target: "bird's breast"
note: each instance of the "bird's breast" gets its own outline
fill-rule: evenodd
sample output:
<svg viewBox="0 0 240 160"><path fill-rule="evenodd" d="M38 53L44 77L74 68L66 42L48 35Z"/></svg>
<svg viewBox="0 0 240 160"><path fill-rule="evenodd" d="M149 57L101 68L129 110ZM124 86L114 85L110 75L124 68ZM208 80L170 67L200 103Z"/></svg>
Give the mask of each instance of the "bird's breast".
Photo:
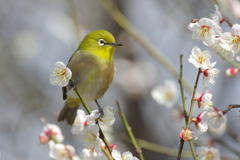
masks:
<svg viewBox="0 0 240 160"><path fill-rule="evenodd" d="M81 56L79 62L80 63L69 65L69 67L72 71L73 77L72 75L72 79L76 81L77 88L79 92L82 96L85 101L93 101L93 100L101 98L110 86L112 82L114 75L115 68L114 66L114 62L112 61L108 61L102 60L97 57L93 56L93 57L89 56L83 57L85 56ZM69 90L66 94L71 97L77 98L76 94L72 92L74 91Z"/></svg>

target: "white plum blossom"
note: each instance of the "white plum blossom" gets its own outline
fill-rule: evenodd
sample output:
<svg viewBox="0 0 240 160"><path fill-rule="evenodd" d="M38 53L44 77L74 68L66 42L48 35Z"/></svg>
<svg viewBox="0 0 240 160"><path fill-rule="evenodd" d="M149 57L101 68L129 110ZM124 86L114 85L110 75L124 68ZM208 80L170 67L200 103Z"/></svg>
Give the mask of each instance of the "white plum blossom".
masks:
<svg viewBox="0 0 240 160"><path fill-rule="evenodd" d="M208 87L209 83L213 84L215 83L214 78L215 77L219 75L217 74L221 71L217 68L213 68L217 62L213 62L215 63L208 63L207 66L208 64L208 68L202 71L204 76L203 77L203 83L205 87Z"/></svg>
<svg viewBox="0 0 240 160"><path fill-rule="evenodd" d="M113 158L116 160L139 160L139 159L132 155L132 153L128 151L123 153L121 156L121 153L117 150L112 150L112 154L111 152Z"/></svg>
<svg viewBox="0 0 240 160"><path fill-rule="evenodd" d="M94 134L91 132L87 131L85 135L84 133L83 140L83 146L87 149L91 150L92 151L96 151L94 152L99 153L101 152L101 148L100 147L102 143L102 140L97 136L99 135Z"/></svg>
<svg viewBox="0 0 240 160"><path fill-rule="evenodd" d="M87 121L87 115L85 115L85 112L83 110L79 109L78 109L76 118L75 119L71 132L73 133L71 134L78 134L82 132L80 131L83 131L85 126L86 126L88 122Z"/></svg>
<svg viewBox="0 0 240 160"><path fill-rule="evenodd" d="M99 110L93 110L91 114L89 115L96 119L98 119L99 123L101 126L108 125L113 125L113 124L115 121L114 113L112 112L114 112L113 107L107 106L103 108L103 116L100 118L99 119L100 114Z"/></svg>
<svg viewBox="0 0 240 160"><path fill-rule="evenodd" d="M219 128L215 128L211 126L213 125L209 125L209 130L213 136L217 138L221 138L226 131L227 125L227 116L225 115L223 115L225 120Z"/></svg>
<svg viewBox="0 0 240 160"><path fill-rule="evenodd" d="M101 144L98 146L100 146L103 148L99 149L101 148L99 147L98 150L94 148L93 150L85 148L82 151L82 153L84 160L99 160L97 159L104 160L108 160L108 159L104 153L103 152L101 149L104 149L104 150L108 151L108 150L104 143L102 141ZM110 144L110 147L112 150L115 149L116 145L114 144Z"/></svg>
<svg viewBox="0 0 240 160"><path fill-rule="evenodd" d="M223 23L224 21L224 19L220 11L219 12L219 8L218 5L213 5L215 6L215 10L213 14L212 13L212 18L215 22L217 25L218 23L218 25Z"/></svg>
<svg viewBox="0 0 240 160"><path fill-rule="evenodd" d="M191 52L192 53L189 58L188 61L191 63L197 68L207 69L208 68L207 63L210 63L211 54L210 51L206 50L202 52L196 45L195 48L194 46Z"/></svg>
<svg viewBox="0 0 240 160"><path fill-rule="evenodd" d="M99 146L98 146L100 139L98 136L99 132L99 127L97 123L96 124L96 119L100 116L94 112L93 112L89 115L85 115L85 114L82 110L78 110L77 114L72 130L71 130L73 134L80 134L81 137L84 144L84 147L91 150L96 150L94 149L101 147Z"/></svg>
<svg viewBox="0 0 240 160"><path fill-rule="evenodd" d="M198 103L198 108L202 107L204 110L208 109L208 107L212 107L213 106L213 102L211 101L212 97L212 94L205 89L203 90L205 90L203 94L202 92L202 95L198 98L196 98L196 100Z"/></svg>
<svg viewBox="0 0 240 160"><path fill-rule="evenodd" d="M50 83L53 85L59 85L61 87L67 86L67 83L68 85L70 79L71 79L72 74L71 70L67 67L66 66L63 62L59 61L55 63L55 67L56 66L52 72L51 70L52 74L50 74Z"/></svg>
<svg viewBox="0 0 240 160"><path fill-rule="evenodd" d="M51 140L56 141L54 142L59 143L63 141L64 140L64 136L62 134L61 130L57 125L48 123L44 125L43 130L40 134L39 137L40 142L44 144L48 143Z"/></svg>
<svg viewBox="0 0 240 160"><path fill-rule="evenodd" d="M104 124L107 125L113 125L115 121L114 113L112 112L114 112L113 107L107 106L104 108L103 109L103 113L104 113L103 117L99 119L99 124L103 126Z"/></svg>
<svg viewBox="0 0 240 160"><path fill-rule="evenodd" d="M156 87L152 90L151 94L154 100L157 101L158 104L163 105L168 108L172 108L174 105L177 99L178 95L177 86L175 82L171 80L166 80L164 83L164 85L160 85Z"/></svg>
<svg viewBox="0 0 240 160"><path fill-rule="evenodd" d="M53 142L55 141L51 141L48 143L49 149L49 157L55 160L80 160L80 158L76 155L74 147L73 147L70 145L65 145L57 143Z"/></svg>
<svg viewBox="0 0 240 160"><path fill-rule="evenodd" d="M85 148L93 150L94 149L96 148L94 147L99 147L96 145L98 145L100 140L101 140L98 136L99 130L99 126L95 123L90 123L86 126L86 130L85 128L81 133L82 138L84 145Z"/></svg>
<svg viewBox="0 0 240 160"><path fill-rule="evenodd" d="M99 159L103 160L107 160L109 159L105 156L106 155L102 153L104 152L100 152L92 151L88 149L84 148L82 151L82 153L84 160L94 160Z"/></svg>
<svg viewBox="0 0 240 160"><path fill-rule="evenodd" d="M80 135L82 138L84 145L84 147L91 150L92 151L100 150L100 144L102 141L99 137L99 127L97 123L95 122L98 121L99 123L99 125L112 125L115 121L115 119L112 106L111 108L108 106L103 109L103 113L104 113L103 117L99 118L100 114L99 110L93 110L90 115L85 115L85 112L81 110L78 110L77 115L75 121L73 125L72 132L74 134L80 134Z"/></svg>
<svg viewBox="0 0 240 160"><path fill-rule="evenodd" d="M231 50L235 53L238 53L240 50L240 25L238 24L234 24L231 29L231 33L232 37L230 43Z"/></svg>
<svg viewBox="0 0 240 160"><path fill-rule="evenodd" d="M220 160L220 153L217 149L212 147L211 148L200 146L202 147L197 147L196 149L196 153L198 157L198 160Z"/></svg>
<svg viewBox="0 0 240 160"><path fill-rule="evenodd" d="M202 40L203 42L206 46L210 46L216 43L216 41L215 37L219 35L222 31L221 27L213 20L208 18L202 18L198 21L195 21L189 24L188 27L189 30L193 31L192 37L193 39Z"/></svg>
<svg viewBox="0 0 240 160"><path fill-rule="evenodd" d="M215 107L210 107L210 108L202 113L202 119L206 124L210 125L214 128L218 128L226 121L225 119L225 115L224 117L223 112Z"/></svg>
<svg viewBox="0 0 240 160"><path fill-rule="evenodd" d="M234 53L231 49L230 43L232 36L230 32L224 32L222 33L218 36L216 38L216 42L215 44L211 46L217 53L225 55L229 58L233 60L234 54Z"/></svg>
<svg viewBox="0 0 240 160"><path fill-rule="evenodd" d="M195 126L194 135L194 139L197 140L199 135L201 135L206 132L207 132L208 128L208 124L204 122L202 118L203 114L201 112L196 118L195 120L194 118Z"/></svg>

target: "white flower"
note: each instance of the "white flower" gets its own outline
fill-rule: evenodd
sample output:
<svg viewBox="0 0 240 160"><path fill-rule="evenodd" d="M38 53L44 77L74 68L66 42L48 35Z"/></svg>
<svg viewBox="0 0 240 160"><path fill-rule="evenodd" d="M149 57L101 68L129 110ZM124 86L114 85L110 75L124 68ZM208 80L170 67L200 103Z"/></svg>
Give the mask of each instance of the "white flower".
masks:
<svg viewBox="0 0 240 160"><path fill-rule="evenodd" d="M214 137L221 138L226 131L227 125L227 118L225 114L224 117L225 120L219 128L216 128L212 127L212 125L209 126L209 130L210 132Z"/></svg>
<svg viewBox="0 0 240 160"><path fill-rule="evenodd" d="M91 150L95 150L101 146L99 145L98 145L101 140L98 136L99 132L99 127L97 123L96 125L96 119L99 117L98 110L92 111L93 112L89 115L85 115L84 111L80 110L78 110L77 114L72 130L71 130L73 134L80 134L81 137L84 144L84 147Z"/></svg>
<svg viewBox="0 0 240 160"><path fill-rule="evenodd" d="M215 148L211 147L212 148L205 147L201 146L203 147L197 147L196 149L196 153L198 156L198 160L220 160L220 155L219 151Z"/></svg>
<svg viewBox="0 0 240 160"><path fill-rule="evenodd" d="M40 142L44 144L51 140L53 140L57 143L58 143L62 142L64 138L62 134L61 130L58 126L54 124L48 124L50 123L46 124L43 128L43 131L40 133L39 138Z"/></svg>
<svg viewBox="0 0 240 160"><path fill-rule="evenodd" d="M84 148L82 151L83 156L84 160L94 160L98 159L103 160L107 160L109 159L105 156L106 155L102 153L104 152L101 152L97 153L96 151L92 151L88 149Z"/></svg>
<svg viewBox="0 0 240 160"><path fill-rule="evenodd" d="M231 29L231 32L232 38L230 42L230 45L231 49L234 53L238 53L240 50L240 25L238 24L234 24Z"/></svg>
<svg viewBox="0 0 240 160"><path fill-rule="evenodd" d="M224 22L224 19L220 11L219 12L219 8L218 5L213 5L215 6L215 10L212 16L212 18L215 22L215 23L219 25L220 24Z"/></svg>
<svg viewBox="0 0 240 160"><path fill-rule="evenodd" d="M205 89L204 88L204 93L198 98L196 98L196 100L198 103L198 108L202 107L205 111L208 107L209 107L213 106L213 102L211 100L212 98L212 94Z"/></svg>
<svg viewBox="0 0 240 160"><path fill-rule="evenodd" d="M116 160L139 160L139 159L132 155L132 153L128 151L123 153L121 156L121 153L117 150L112 150L112 154L111 152L113 158Z"/></svg>
<svg viewBox="0 0 240 160"><path fill-rule="evenodd" d="M202 113L202 122L203 120L206 124L211 125L212 125L213 128L219 128L225 121L225 117L223 116L223 112L215 107L210 107L210 108Z"/></svg>
<svg viewBox="0 0 240 160"><path fill-rule="evenodd" d="M91 121L96 121L94 120L98 119L99 123L101 126L108 125L113 125L113 124L115 121L114 113L112 112L114 112L113 107L107 106L103 108L103 116L100 118L99 119L101 112L100 114L99 110L93 110L89 116L88 115L88 120L90 117Z"/></svg>
<svg viewBox="0 0 240 160"><path fill-rule="evenodd" d="M210 51L206 50L202 52L201 53L200 47L199 49L196 45L192 50L191 53L192 53L189 58L188 61L191 63L197 68L207 69L208 68L207 63L210 63L211 54Z"/></svg>
<svg viewBox="0 0 240 160"><path fill-rule="evenodd" d="M90 151L94 151L98 153L101 151L100 146L102 142L102 141L97 135L92 133L92 132L87 131L85 135L84 133L83 140L83 146L86 148L92 150Z"/></svg>
<svg viewBox="0 0 240 160"><path fill-rule="evenodd" d="M203 42L206 46L210 46L216 43L215 37L219 35L222 31L221 27L212 20L207 18L203 18L198 21L198 22L196 21L192 23L189 24L188 27L189 30L193 31L192 37L193 39L202 40Z"/></svg>
<svg viewBox="0 0 240 160"><path fill-rule="evenodd" d="M75 150L71 145L56 144L55 142L51 141L48 143L49 149L49 157L55 160L80 160L80 158L76 155Z"/></svg>
<svg viewBox="0 0 240 160"><path fill-rule="evenodd" d="M209 83L213 84L215 83L214 78L215 77L217 76L220 71L219 69L215 68L213 68L217 62L213 62L215 63L210 63L206 64L208 65L208 68L202 71L204 76L203 77L203 83L205 87L209 87L208 86Z"/></svg>
<svg viewBox="0 0 240 160"><path fill-rule="evenodd" d="M160 85L153 89L151 93L152 96L155 101L161 105L163 105L167 107L168 108L172 108L174 105L177 99L178 94L177 90L177 86L175 82L171 80L168 80L164 82L164 85Z"/></svg>
<svg viewBox="0 0 240 160"><path fill-rule="evenodd" d="M216 38L216 43L214 45L210 46L218 53L226 55L227 57L233 60L234 54L233 50L231 48L230 43L232 36L230 32L224 32L222 33L218 36Z"/></svg>
<svg viewBox="0 0 240 160"><path fill-rule="evenodd" d="M79 109L78 109L76 118L75 119L71 132L73 133L71 134L77 134L81 133L81 130L82 132L84 128L87 124L87 116L86 116L84 111Z"/></svg>
<svg viewBox="0 0 240 160"><path fill-rule="evenodd" d="M71 78L72 74L71 70L67 67L66 67L64 63L60 61L59 61L55 63L56 69L55 67L53 71L52 72L51 70L52 74L50 74L50 83L53 85L59 85L61 87L67 86L68 83Z"/></svg>
<svg viewBox="0 0 240 160"><path fill-rule="evenodd" d="M97 146L98 149L100 143L99 143L101 139L98 137L99 131L99 126L97 125L95 119L97 118L94 118L90 115L87 116L87 121L84 123L86 124L84 130L82 130L81 134L83 142L84 142L84 147L88 149L95 150Z"/></svg>
<svg viewBox="0 0 240 160"><path fill-rule="evenodd" d="M202 118L203 114L201 113L196 117L195 121L195 125L196 129L194 131L194 136L195 140L197 140L199 135L201 135L206 132L207 132L208 128L208 124L203 121Z"/></svg>

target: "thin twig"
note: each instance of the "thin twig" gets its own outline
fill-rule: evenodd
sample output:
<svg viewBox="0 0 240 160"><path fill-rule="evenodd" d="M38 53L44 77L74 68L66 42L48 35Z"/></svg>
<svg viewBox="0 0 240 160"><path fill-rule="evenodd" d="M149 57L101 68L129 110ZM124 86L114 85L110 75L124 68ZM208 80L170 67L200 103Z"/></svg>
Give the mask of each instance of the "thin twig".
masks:
<svg viewBox="0 0 240 160"><path fill-rule="evenodd" d="M220 53L216 53L216 54L229 63L235 67L239 69L240 69L240 65L237 63L233 61L226 56Z"/></svg>
<svg viewBox="0 0 240 160"><path fill-rule="evenodd" d="M183 68L182 59L183 55L181 53L180 58L180 76L179 81L181 93L182 102L184 115L186 124L187 124L188 118L187 114L186 101L185 97L184 92L182 81L182 74L183 70L182 72Z"/></svg>
<svg viewBox="0 0 240 160"><path fill-rule="evenodd" d="M189 114L187 119L186 128L187 129L189 129L191 122L193 109L194 107L194 100L195 96L198 83L199 78L201 73L201 69L199 68L196 80L193 91L191 102ZM192 152L192 155L194 159L195 160L197 159L195 151L192 140L189 140L189 144ZM181 151L183 147L184 143L183 139L182 141L181 139L180 144L178 158L178 160L180 160L181 156Z"/></svg>
<svg viewBox="0 0 240 160"><path fill-rule="evenodd" d="M186 100L184 94L183 86L182 81L182 74L183 70L182 72L183 68L182 59L183 55L180 55L180 74L179 81L181 93L182 101L184 115L186 124L187 124L188 120L186 105ZM182 139L180 139L180 143L178 155L177 159L179 160L181 159L182 151L184 144L184 140Z"/></svg>
<svg viewBox="0 0 240 160"><path fill-rule="evenodd" d="M141 148L139 146L131 130L131 128L128 123L126 118L124 112L123 112L119 102L117 100L116 102L119 109L119 111L120 117L121 117L126 129L129 136L132 142L132 143L136 150L139 154L139 158L142 160L144 160L144 159Z"/></svg>
<svg viewBox="0 0 240 160"><path fill-rule="evenodd" d="M240 105L238 105L230 104L228 108L222 112L224 113L222 114L225 114L229 111L234 108L240 108Z"/></svg>
<svg viewBox="0 0 240 160"><path fill-rule="evenodd" d="M180 160L182 155L182 152L184 144L184 141L181 137L180 142L180 144L178 153L177 160Z"/></svg>
<svg viewBox="0 0 240 160"><path fill-rule="evenodd" d="M108 151L109 150L107 150L102 146L101 145L101 149L105 155L109 160L113 160L112 156L111 155Z"/></svg>

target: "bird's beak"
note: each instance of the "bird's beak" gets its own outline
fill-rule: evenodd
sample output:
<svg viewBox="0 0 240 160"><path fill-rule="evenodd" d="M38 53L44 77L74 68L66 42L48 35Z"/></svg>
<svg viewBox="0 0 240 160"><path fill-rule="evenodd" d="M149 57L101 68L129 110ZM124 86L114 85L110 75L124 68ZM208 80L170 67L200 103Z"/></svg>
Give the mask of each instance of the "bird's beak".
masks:
<svg viewBox="0 0 240 160"><path fill-rule="evenodd" d="M117 46L124 46L122 44L118 43L105 43L108 45L116 47Z"/></svg>

